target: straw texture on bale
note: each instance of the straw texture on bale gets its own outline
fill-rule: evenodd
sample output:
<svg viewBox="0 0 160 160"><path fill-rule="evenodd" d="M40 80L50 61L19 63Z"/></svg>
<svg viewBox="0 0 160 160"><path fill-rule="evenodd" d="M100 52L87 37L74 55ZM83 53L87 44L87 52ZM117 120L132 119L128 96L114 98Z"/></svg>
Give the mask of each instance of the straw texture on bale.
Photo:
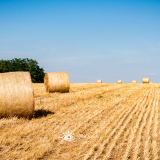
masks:
<svg viewBox="0 0 160 160"><path fill-rule="evenodd" d="M46 90L47 93L54 92L60 92L62 93L69 92L70 85L69 81L69 77L67 73L68 72L49 72L51 73L46 73L44 78L44 82Z"/></svg>
<svg viewBox="0 0 160 160"><path fill-rule="evenodd" d="M97 83L102 83L102 80L97 80Z"/></svg>
<svg viewBox="0 0 160 160"><path fill-rule="evenodd" d="M0 73L0 117L11 117L15 116L22 117L33 117L35 105L34 107L34 100L32 83L30 73L28 72L22 72L18 71L20 72L14 72Z"/></svg>
<svg viewBox="0 0 160 160"><path fill-rule="evenodd" d="M143 77L142 82L143 83L149 83L149 77Z"/></svg>
<svg viewBox="0 0 160 160"><path fill-rule="evenodd" d="M137 81L136 80L132 80L132 83L137 83Z"/></svg>
<svg viewBox="0 0 160 160"><path fill-rule="evenodd" d="M117 83L120 84L122 83L122 80L117 80Z"/></svg>

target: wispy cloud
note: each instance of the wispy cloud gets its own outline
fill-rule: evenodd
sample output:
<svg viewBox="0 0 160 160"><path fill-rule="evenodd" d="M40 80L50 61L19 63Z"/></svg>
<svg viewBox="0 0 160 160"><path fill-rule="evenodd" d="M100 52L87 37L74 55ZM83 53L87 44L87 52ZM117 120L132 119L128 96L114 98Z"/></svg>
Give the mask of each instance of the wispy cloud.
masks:
<svg viewBox="0 0 160 160"><path fill-rule="evenodd" d="M12 39L0 39L0 42L8 42L12 41Z"/></svg>
<svg viewBox="0 0 160 160"><path fill-rule="evenodd" d="M38 51L43 52L44 52L48 49L45 48L42 48Z"/></svg>
<svg viewBox="0 0 160 160"><path fill-rule="evenodd" d="M123 55L140 55L147 54L141 51L135 50L108 50L107 53L112 54L117 54L122 56Z"/></svg>
<svg viewBox="0 0 160 160"><path fill-rule="evenodd" d="M0 54L10 55L13 54L24 54L26 52L20 51L0 51Z"/></svg>
<svg viewBox="0 0 160 160"><path fill-rule="evenodd" d="M55 47L52 47L51 50L51 52L55 51Z"/></svg>
<svg viewBox="0 0 160 160"><path fill-rule="evenodd" d="M2 57L4 59L9 59L7 58L11 59L16 58L20 58L27 57L33 55L33 53L28 53L24 51L0 51L0 53L1 57L0 58Z"/></svg>
<svg viewBox="0 0 160 160"><path fill-rule="evenodd" d="M149 73L151 74L147 74L150 75L156 75L156 73Z"/></svg>

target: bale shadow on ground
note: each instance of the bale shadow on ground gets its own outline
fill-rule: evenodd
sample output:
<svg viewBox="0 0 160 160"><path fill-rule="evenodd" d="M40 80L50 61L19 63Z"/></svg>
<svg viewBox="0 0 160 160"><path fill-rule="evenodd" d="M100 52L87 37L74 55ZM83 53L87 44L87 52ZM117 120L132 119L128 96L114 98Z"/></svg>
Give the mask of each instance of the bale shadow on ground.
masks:
<svg viewBox="0 0 160 160"><path fill-rule="evenodd" d="M17 115L15 115L11 116L11 115L4 117L0 117L0 119L2 118L6 118L4 119L8 120L12 118L15 117L19 119L29 119L27 120L37 119L43 117L45 117L50 114L55 114L55 112L48 111L46 110L41 109L39 110L34 111L34 115L29 116L25 117Z"/></svg>
<svg viewBox="0 0 160 160"><path fill-rule="evenodd" d="M55 114L55 112L47 111L48 110L39 109L41 110L36 110L33 117L36 118L46 117L48 114Z"/></svg>

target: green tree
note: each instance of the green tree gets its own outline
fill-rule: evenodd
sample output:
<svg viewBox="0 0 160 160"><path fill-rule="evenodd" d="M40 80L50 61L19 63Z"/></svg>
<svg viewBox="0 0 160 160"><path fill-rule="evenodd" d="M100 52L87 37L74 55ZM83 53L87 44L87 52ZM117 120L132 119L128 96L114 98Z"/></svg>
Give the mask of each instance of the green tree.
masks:
<svg viewBox="0 0 160 160"><path fill-rule="evenodd" d="M18 58L20 59L14 58L16 59L8 60L1 60L0 63L0 73L4 72L8 72L25 71L29 71L31 75L32 82L35 83L42 83L44 82L44 78L45 72L44 74L44 69L39 67L38 64L39 63L35 60L29 59L28 58L22 59ZM4 69L1 69L2 68Z"/></svg>
<svg viewBox="0 0 160 160"><path fill-rule="evenodd" d="M7 64L5 60L1 60L0 63L0 73L8 72L8 69Z"/></svg>

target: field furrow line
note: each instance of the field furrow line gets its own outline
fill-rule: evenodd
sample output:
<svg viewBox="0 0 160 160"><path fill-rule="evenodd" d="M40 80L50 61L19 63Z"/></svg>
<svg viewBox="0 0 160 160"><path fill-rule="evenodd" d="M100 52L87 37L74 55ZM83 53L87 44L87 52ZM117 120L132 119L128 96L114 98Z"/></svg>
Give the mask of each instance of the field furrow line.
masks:
<svg viewBox="0 0 160 160"><path fill-rule="evenodd" d="M136 122L136 123L131 132L129 136L126 150L124 154L123 153L124 157L123 155L122 160L124 160L128 159L129 156L129 152L131 148L135 133L137 132L138 128L139 125L142 118L143 114L145 110L143 108L143 110L139 116L137 121Z"/></svg>
<svg viewBox="0 0 160 160"><path fill-rule="evenodd" d="M98 113L96 108L95 110L97 111L93 112L92 110L92 114L93 114L91 117L89 112L87 118L85 115L81 115L85 117L85 121L84 119L83 123L79 123L81 124L77 126L79 127L76 127L73 131L72 129L71 133L77 132L75 134L75 136L81 127L87 128L89 126L85 125L88 124L86 123L93 119L98 115L102 113L102 111L108 110L106 108L104 109L99 110L99 111ZM64 141L63 140L59 140L59 143L57 143L57 147L62 144L63 144ZM69 126L65 126L67 127L63 126L62 130L61 128L61 133L63 130L63 133L65 129L66 131L66 128L69 128ZM128 96L130 97L132 94L132 93ZM122 100L119 101L119 102L120 103ZM71 124L70 124L71 126L73 125ZM115 110L116 112L116 107Z"/></svg>
<svg viewBox="0 0 160 160"><path fill-rule="evenodd" d="M104 150L104 146L107 144L105 143L108 143L111 138L115 133L116 130L121 126L125 119L129 116L129 119L128 117L127 122L132 118L132 114L138 110L138 107L142 100L146 101L144 100L146 99L141 99L141 100L138 104L137 106L136 103L131 107L129 108L128 113L127 111L121 120L120 120L117 118L116 118L119 123L117 124L113 123L114 127L115 125L116 127L112 130L112 129L112 125L108 127L110 128L106 131L105 135L106 135L111 131L111 129L112 131L103 142L99 145L99 148L101 148L101 152L99 152L99 156L103 151ZM94 151L95 147L92 147L91 149L87 154L84 159L88 159L92 154ZM134 111L131 110L135 109L134 110ZM97 145L98 147L98 144Z"/></svg>
<svg viewBox="0 0 160 160"><path fill-rule="evenodd" d="M95 130L96 134L97 135L104 135L104 136L100 137L97 142L96 139L94 142L95 146L94 144L91 150L91 154L92 152L97 146L97 144L101 142L102 141L105 135L104 134L106 132L104 132L107 128L108 130L107 126L110 127L112 127L112 124L114 127L114 123L115 124L123 117L124 117L125 114L126 116L126 112L130 109L125 108L125 109L121 107L118 111L116 110L115 109L113 114L113 112L111 113L110 114L110 115L114 115L114 116L110 116L110 117L107 121L108 122L105 122L106 120L104 122L104 124L97 126L95 126L93 130ZM86 141L80 146L81 150L85 145L89 143L90 142ZM117 119L114 121L112 121L116 118L115 117L115 112L118 117L119 115L119 119ZM101 129L98 130L98 128L99 128ZM98 131L96 131L97 128Z"/></svg>
<svg viewBox="0 0 160 160"><path fill-rule="evenodd" d="M158 134L158 105L159 93L157 93L158 95L156 98L156 102L154 102L153 107L154 112L155 110L155 114L153 122L153 132L152 133L153 141L151 145L152 147L152 157L154 160L158 160L159 159L158 152L159 150L157 142Z"/></svg>
<svg viewBox="0 0 160 160"><path fill-rule="evenodd" d="M127 98L122 99L117 102L116 104L119 104L125 100L123 99L128 100L130 97L131 99L131 97L133 93L132 93L129 91L126 92ZM78 120L81 121L81 120L84 121L83 118L84 117L86 118L84 119L89 118L87 117L86 116L84 113L86 113L81 111L79 114L80 116L78 117L83 117ZM89 112L87 112L87 115L88 116L88 115L93 114L94 114L93 111L93 110L96 110L100 108L96 108L91 111ZM87 121L86 119L86 121L82 123L81 122L81 126L84 126L84 123L88 122ZM77 112L75 108L75 111L77 114L79 111L77 106ZM108 105L111 105L115 102L110 102L112 103ZM103 110L101 110L102 112L106 110L106 108ZM101 106L102 108L102 105ZM72 124L71 125L72 127Z"/></svg>
<svg viewBox="0 0 160 160"><path fill-rule="evenodd" d="M88 94L88 92L86 93L83 92L83 96L80 94L77 96L76 97L72 95L68 96L70 95L65 95L61 97L61 99L60 103L57 103L59 104L55 106L55 104L51 106L53 107L54 105L54 111L56 111L60 112L61 115L62 113L61 114L62 111L65 116L69 115L69 117L71 113L74 113L81 112L79 113L81 116L79 116L79 118L83 117L84 115L82 117L82 114L84 112L85 114L85 111L83 111L82 113L82 109L81 110L79 105L82 103L79 104L75 107L70 109L69 107L61 107L63 106L70 105L71 101L75 101L73 102L78 103L82 101L83 100L91 99L89 100L91 100L98 96L100 94L96 94L99 92L93 91L95 92L94 94L91 90ZM100 93L103 94L107 92L109 92L109 90L107 89L104 91ZM67 97L68 102L67 100L66 102L68 103L64 103L64 102ZM85 109L83 106L83 110ZM93 94L92 95L92 96L89 95ZM111 88L110 90L112 90ZM123 90L125 90L124 88Z"/></svg>
<svg viewBox="0 0 160 160"><path fill-rule="evenodd" d="M134 125L135 125L135 121L136 122L141 111L140 110L138 111L134 114L134 118L129 122L124 130L124 134L121 134L121 135L117 140L115 143L116 144L113 148L110 154L111 154L113 159L115 158L120 159L125 153L126 147L127 149L128 142L128 138L131 132ZM137 96L139 97L138 94Z"/></svg>
<svg viewBox="0 0 160 160"><path fill-rule="evenodd" d="M147 125L146 124L145 135L146 139L144 145L144 156L146 160L149 160L150 158L150 153L149 152L150 148L149 144L150 140L150 134L151 126L154 115L154 111L152 108L151 113L149 117Z"/></svg>
<svg viewBox="0 0 160 160"><path fill-rule="evenodd" d="M92 153L93 150L94 150L95 148L97 148L97 145L94 145L94 147L91 149L91 151L90 151ZM121 115L123 116L125 116L123 115L123 112L121 114L117 113L117 115L121 118ZM119 119L118 118L116 118L116 121L114 121L116 125L117 121L119 121ZM101 139L99 139L99 141L97 143L100 143L102 138L103 139L103 137L101 137ZM136 98L135 102L139 98ZM121 108L122 110L124 110L124 108ZM98 152L100 152L100 150L102 150L101 148ZM126 113L126 109L124 113ZM111 124L111 125L114 125L114 124ZM104 133L103 130L101 132L103 132ZM110 117L111 119L112 117ZM114 119L115 117L113 117ZM121 112L121 109L120 112ZM138 97L138 96L137 96ZM139 97L140 97L140 96ZM120 106L120 105L119 105ZM111 115L111 114L110 115ZM100 133L99 134L100 134Z"/></svg>
<svg viewBox="0 0 160 160"><path fill-rule="evenodd" d="M87 112L87 116L85 111L81 112L81 114L80 114L82 118L78 121L82 121L84 122L79 124L77 128L75 128L73 132L77 130L81 127L89 127L83 124L85 124L94 118L98 115L97 110L99 110L99 114L105 111L105 110L109 111L107 107L105 108L101 108L103 109L95 108L91 110L93 111ZM119 105L123 99L122 99L117 102ZM132 96L132 92L129 96L128 94L128 99ZM68 128L74 124L70 124L70 126L65 126ZM63 121L66 121L66 119L63 119ZM84 118L85 116L85 122L84 120L83 116ZM113 109L118 110L115 108L113 108ZM77 111L78 113L78 109L77 107ZM65 130L64 126L63 129L64 130ZM112 108L110 108L111 111L112 109ZM61 122L62 124L62 119ZM92 117L91 115L92 113Z"/></svg>
<svg viewBox="0 0 160 160"><path fill-rule="evenodd" d="M99 117L97 116L99 115L104 111L107 109L103 109L99 110L99 111L98 113L96 108L95 111L93 108L92 113L94 115L90 116L90 113L87 114L87 118L86 115L81 115L85 117L85 122L84 120L82 124L81 121L79 126L78 124L78 128L77 125L73 125L76 126L76 128L74 130L73 129L71 133L74 133L74 131L77 131L77 133L80 128L80 127L84 127L82 128L85 129L89 127L85 124L88 124L86 123L93 119L97 117L95 116ZM56 147L60 147L59 146L64 143L64 140L58 139L60 140L56 143ZM127 95L127 94L126 92L127 97L128 97L130 98L135 90L130 91L129 89L128 91L127 91L129 95ZM65 124L61 130L61 132L63 131L64 133L64 130L67 130L65 129L70 127L66 125ZM54 143L53 141L56 141L56 138L53 138L55 139L51 142ZM120 104L123 100L120 100L119 103ZM103 135L101 139L103 140ZM63 121L66 121L64 118ZM127 89L123 89L124 91ZM139 89L139 88L137 89L138 91ZM114 112L113 110L112 114ZM145 88L143 87L142 87L141 88ZM116 107L115 110L116 112ZM107 92L106 90L105 92ZM138 92L137 90L136 92ZM72 125L71 123L70 125ZM132 99L133 101L133 98ZM110 116L110 113L109 114ZM62 124L62 121L61 122Z"/></svg>
<svg viewBox="0 0 160 160"><path fill-rule="evenodd" d="M105 117L108 115L112 115L116 113L116 112L120 110L120 113L123 109L124 111L124 109L120 107L121 103L121 101L122 101L124 100L120 100L119 102L118 100L118 105L115 109L115 106L114 108L110 108L110 110L108 110L106 108L102 110L101 114L103 117L102 113L103 115L102 111L103 112L105 113ZM95 120L100 118L99 116L98 118L99 115L96 116L98 117L92 117L92 120L96 121ZM89 126L84 126L83 130L84 129L85 130L86 128L87 130ZM128 99L132 96L132 92L128 97L130 97ZM134 101L135 101L139 98L136 97ZM75 130L74 128L74 131L79 129L80 128L76 128ZM86 115L81 115L84 117L85 117L86 120L86 117L84 116ZM107 114L104 112L107 110ZM86 122L87 121L83 122L86 123ZM90 121L89 119L88 122ZM97 109L99 109L98 107ZM83 124L82 125L83 127Z"/></svg>
<svg viewBox="0 0 160 160"><path fill-rule="evenodd" d="M127 85L127 87L120 89L120 91L119 90L119 86L118 88L116 87L115 89L111 88L106 88L105 86L103 92L102 89L98 89L98 90L96 89L92 91L86 92L83 91L82 95L81 93L77 93L79 94L75 96L73 95L67 95L61 96L61 103L59 103L56 107L55 104L51 106L54 106L54 111L59 111L59 107L62 106L70 105L70 102L71 100L77 103L83 100L91 99L91 100L96 97L100 94L103 94L107 92L108 93L113 92L111 93L116 92L116 90L119 92L123 92L122 93L126 90L126 94L125 95L129 93L130 94L132 90L132 93L136 90L134 89L135 87L131 85ZM74 111L70 111L70 109L66 108L64 109L66 109L65 114L70 114L70 113L75 111L75 108ZM65 105L63 102L63 101L67 98L69 100ZM141 86L141 88L139 87L138 89L138 86L136 91L138 90L142 90L140 89L144 87L145 86ZM78 108L79 108L79 104L78 106L75 107ZM91 94L92 92L92 96L90 96Z"/></svg>
<svg viewBox="0 0 160 160"><path fill-rule="evenodd" d="M134 136L137 131L141 120L142 120L142 116L143 116L145 110L143 108L143 110L139 116L134 127L133 128L131 134L129 136L126 150L124 154L123 153L124 157L123 155L122 160L125 159L123 160L128 159L129 155L130 157L129 153L133 142Z"/></svg>
<svg viewBox="0 0 160 160"><path fill-rule="evenodd" d="M116 107L112 108L110 108L106 109L106 107L103 111L102 109L101 115L97 115L97 117L92 118L92 120L97 121L95 120L101 118L99 116L102 116L102 118L104 113L105 115L104 116L106 117L108 115L112 115L119 111L120 109L120 111L125 110L119 106L122 104L120 103L124 100L119 100L117 103ZM89 126L85 126L84 129L84 130L89 129ZM84 115L80 115L84 117L86 116ZM134 99L136 100L139 98ZM105 118L102 119L100 120L103 120ZM128 96L131 97L131 95ZM97 108L98 110L100 109L98 108ZM76 128L75 130L77 130Z"/></svg>
<svg viewBox="0 0 160 160"><path fill-rule="evenodd" d="M137 129L137 134L136 131L134 135L132 135L135 139L135 143L134 142L131 144L136 144L134 146L132 145L134 147L133 150L133 154L132 156L133 160L137 160L137 158L139 158L143 155L139 152L140 150L140 148L142 136L142 132L145 126L147 121L146 121L148 116L149 116L150 111L151 113L152 106L150 105L154 102L152 102L154 98L151 98L151 100L149 102L148 108L146 103L144 106L142 106L141 110L142 108L143 115L140 115L139 120L140 118L140 122L138 128L140 129Z"/></svg>
<svg viewBox="0 0 160 160"><path fill-rule="evenodd" d="M113 114L109 114L112 115L109 119L107 125L106 123L104 127L103 125L103 128L99 130L98 134L101 134L106 132L104 132L106 128L107 128L108 132L109 132L109 128L108 130L109 127L113 128L113 126L115 126L120 120L122 118L127 114L128 111L129 113L129 108L124 108L120 107L121 109L119 111L115 112L116 114L117 115ZM102 141L104 137L101 137L97 142L95 141L93 146L90 151L90 154L94 152L92 151L96 150L94 149L97 148L99 143L101 143L101 141ZM98 150L99 154L101 152L102 148L101 146ZM133 105L133 108L136 104L135 102ZM139 99L141 98L136 98L136 100ZM89 142L85 142L85 144L83 146L87 143ZM116 119L115 120L115 121L112 120ZM108 126L108 129L107 127Z"/></svg>
<svg viewBox="0 0 160 160"><path fill-rule="evenodd" d="M140 112L140 115L143 116L143 112L144 114L145 110L140 111L142 110L140 109L142 105L143 106L146 102L147 98L145 98L145 99L141 104L137 105L134 111L130 113L130 114L124 125L122 125L122 128L120 124L119 127L121 127L119 132L118 133L114 138L115 139L111 141L111 145L109 145L109 149L105 155L104 154L103 159L107 159L107 158L111 157L111 152L116 143L116 142L120 136L124 131L124 130L129 122L131 121L132 118L133 120L133 114L136 112ZM113 133L115 132L114 130Z"/></svg>

